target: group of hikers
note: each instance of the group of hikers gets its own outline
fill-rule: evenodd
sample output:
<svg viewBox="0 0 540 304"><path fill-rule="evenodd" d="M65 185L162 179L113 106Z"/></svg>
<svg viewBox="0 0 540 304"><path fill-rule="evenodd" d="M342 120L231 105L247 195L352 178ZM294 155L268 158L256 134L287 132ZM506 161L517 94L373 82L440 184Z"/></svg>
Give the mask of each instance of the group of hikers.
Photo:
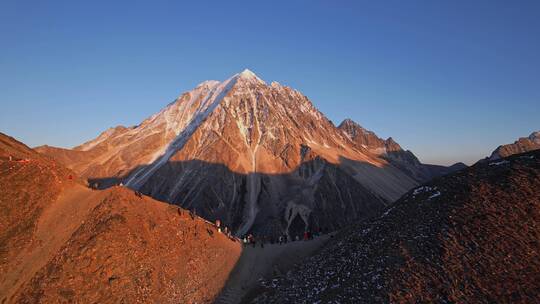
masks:
<svg viewBox="0 0 540 304"><path fill-rule="evenodd" d="M232 234L232 231L226 226L222 226L220 219L216 220L215 225L219 233L223 233L224 234L231 239L235 240Z"/></svg>
<svg viewBox="0 0 540 304"><path fill-rule="evenodd" d="M323 234L325 231L325 229L319 229L314 232L310 230L305 231L303 235L299 235L289 236L285 234L281 235L275 239L275 237L261 236L256 239L254 235L250 233L243 236L240 240L246 247L251 245L254 249L258 245L263 249L265 244L277 244L281 245L289 242L300 241L302 240L305 241L313 240L315 236ZM237 241L238 239L233 236L231 229L223 225L219 219L215 221L215 226L218 232L224 234L232 240Z"/></svg>
<svg viewBox="0 0 540 304"><path fill-rule="evenodd" d="M259 237L257 241L252 234L245 235L242 239L244 246L248 246L251 245L254 249L258 243L262 249L265 244L278 244L280 245L289 243L287 242L302 241L300 240L306 241L313 240L316 235L319 235L319 233L314 233L309 230L303 233L303 235L287 236L289 235L283 234L276 238L263 236Z"/></svg>
<svg viewBox="0 0 540 304"><path fill-rule="evenodd" d="M29 163L30 161L31 160L27 158L25 159L13 157L14 156L10 155L8 157L8 161L12 161L20 163Z"/></svg>

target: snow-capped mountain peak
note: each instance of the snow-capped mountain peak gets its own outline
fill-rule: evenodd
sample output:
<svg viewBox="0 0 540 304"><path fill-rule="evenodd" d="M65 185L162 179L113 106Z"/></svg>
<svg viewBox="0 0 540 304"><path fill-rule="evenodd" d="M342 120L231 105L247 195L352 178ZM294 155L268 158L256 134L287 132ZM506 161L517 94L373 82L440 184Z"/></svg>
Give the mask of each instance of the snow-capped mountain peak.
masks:
<svg viewBox="0 0 540 304"><path fill-rule="evenodd" d="M244 69L243 71L235 75L234 77L240 80L259 83L263 84L267 84L262 79L258 77L255 73L248 69Z"/></svg>
<svg viewBox="0 0 540 304"><path fill-rule="evenodd" d="M302 233L311 213L318 222L311 225L335 227L344 220L350 222L369 216L413 187L418 183L377 154L358 147L317 110L306 96L292 88L275 83L268 85L253 72L247 69L223 81L205 81L194 89L184 93L173 102L135 127L109 132L85 145L85 151L62 151L75 161L79 172L102 188L121 182L126 186L159 199L187 207L210 220L220 219L240 235L250 232L269 234Z"/></svg>

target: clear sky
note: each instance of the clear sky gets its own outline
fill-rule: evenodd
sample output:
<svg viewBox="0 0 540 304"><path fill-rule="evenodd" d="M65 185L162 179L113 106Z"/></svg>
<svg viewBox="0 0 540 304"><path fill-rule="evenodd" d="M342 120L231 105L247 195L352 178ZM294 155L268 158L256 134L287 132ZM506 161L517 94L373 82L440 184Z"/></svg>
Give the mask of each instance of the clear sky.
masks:
<svg viewBox="0 0 540 304"><path fill-rule="evenodd" d="M0 130L32 146L44 144L71 147L94 137L107 128L118 125L134 125L158 111L181 93L208 79L223 80L247 67L268 82L275 80L298 89L335 123L349 117L383 137L391 136L405 148L410 149L424 162L447 164L459 161L470 163L489 154L499 144L511 142L540 128L540 1L233 1L195 1L191 4L175 1L2 1L0 8Z"/></svg>

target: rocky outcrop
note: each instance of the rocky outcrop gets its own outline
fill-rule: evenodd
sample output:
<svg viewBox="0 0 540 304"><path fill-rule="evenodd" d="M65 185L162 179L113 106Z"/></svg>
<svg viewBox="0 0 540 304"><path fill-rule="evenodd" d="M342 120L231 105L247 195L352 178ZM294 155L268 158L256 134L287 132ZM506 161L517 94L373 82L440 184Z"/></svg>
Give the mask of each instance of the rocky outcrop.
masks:
<svg viewBox="0 0 540 304"><path fill-rule="evenodd" d="M540 130L532 133L527 137L522 137L520 138L512 144L501 145L494 150L488 160L495 160L516 154L530 151L540 149Z"/></svg>

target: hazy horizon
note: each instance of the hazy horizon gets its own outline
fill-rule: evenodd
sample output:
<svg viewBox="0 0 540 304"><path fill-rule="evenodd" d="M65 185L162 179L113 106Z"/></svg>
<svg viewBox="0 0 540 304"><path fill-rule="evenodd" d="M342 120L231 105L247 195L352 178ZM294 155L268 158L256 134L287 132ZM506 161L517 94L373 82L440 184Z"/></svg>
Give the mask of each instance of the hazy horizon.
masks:
<svg viewBox="0 0 540 304"><path fill-rule="evenodd" d="M270 5L249 2L219 3L213 5L157 3L151 4L108 2L77 3L63 2L34 3L13 1L0 4L3 46L0 50L0 130L30 146L47 145L70 148L96 137L107 128L119 125L132 126L159 111L179 95L207 79L223 80L248 67L268 83L275 81L295 88L308 97L318 109L337 125L345 118L350 118L383 138L392 137L405 149L411 150L422 162L435 164L472 163L490 154L498 145L510 143L539 129L540 106L540 21L537 17L540 3L524 1L517 6L503 1L438 3L422 2L390 2L386 5L370 3L274 2Z"/></svg>

